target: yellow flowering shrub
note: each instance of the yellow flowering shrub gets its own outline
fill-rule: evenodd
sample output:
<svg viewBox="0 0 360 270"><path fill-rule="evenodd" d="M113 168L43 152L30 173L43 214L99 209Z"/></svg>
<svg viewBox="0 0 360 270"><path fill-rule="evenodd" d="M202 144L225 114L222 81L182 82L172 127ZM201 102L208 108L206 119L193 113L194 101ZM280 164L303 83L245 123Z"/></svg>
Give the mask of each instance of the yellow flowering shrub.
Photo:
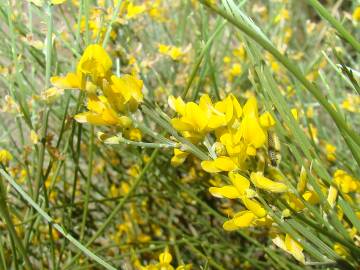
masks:
<svg viewBox="0 0 360 270"><path fill-rule="evenodd" d="M310 1L160 0L7 0L0 3L0 20L2 35L0 42L0 199L0 269L125 269L129 270L252 269L360 269L360 141L359 130L360 48L359 37L360 7L356 1Z"/></svg>

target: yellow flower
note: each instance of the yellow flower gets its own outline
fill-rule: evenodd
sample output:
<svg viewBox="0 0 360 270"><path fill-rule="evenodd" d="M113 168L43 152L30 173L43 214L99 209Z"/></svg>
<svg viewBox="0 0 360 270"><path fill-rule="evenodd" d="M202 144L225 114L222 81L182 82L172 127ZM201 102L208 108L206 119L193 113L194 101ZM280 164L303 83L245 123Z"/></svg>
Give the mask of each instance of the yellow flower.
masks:
<svg viewBox="0 0 360 270"><path fill-rule="evenodd" d="M13 155L12 157L11 153L4 149L1 149L0 152L0 163L6 164L7 163L13 159Z"/></svg>
<svg viewBox="0 0 360 270"><path fill-rule="evenodd" d="M179 47L168 45L163 44L159 44L158 46L158 50L160 54L166 55L173 59L175 61L181 60L185 54L187 50L185 50Z"/></svg>
<svg viewBox="0 0 360 270"><path fill-rule="evenodd" d="M54 76L49 80L51 81L52 85L60 89L82 89L82 74L79 72L75 73L67 73L65 77Z"/></svg>
<svg viewBox="0 0 360 270"><path fill-rule="evenodd" d="M125 133L126 138L127 138L133 141L141 141L142 137L142 134L140 129L135 128L131 128L125 131Z"/></svg>
<svg viewBox="0 0 360 270"><path fill-rule="evenodd" d="M257 172L257 173L252 172L250 176L251 182L257 187L264 190L276 193L280 193L285 192L289 189L288 188L284 183L278 182L273 181L265 177L261 172Z"/></svg>
<svg viewBox="0 0 360 270"><path fill-rule="evenodd" d="M182 48L174 47L173 47L169 50L168 55L174 60L178 60L182 57L184 53L181 49Z"/></svg>
<svg viewBox="0 0 360 270"><path fill-rule="evenodd" d="M236 157L239 158L240 156L243 161L246 157L246 155L244 155L245 150L246 152L246 147L245 143L241 140L241 131L239 130L235 130L229 129L229 130L220 135L220 142L225 146L227 154L232 157Z"/></svg>
<svg viewBox="0 0 360 270"><path fill-rule="evenodd" d="M272 224L272 220L266 216L260 218L256 216L253 212L248 210L244 210L239 212L235 214L233 218L225 222L223 225L224 230L228 231L232 231L235 230L252 226L268 226ZM261 215L263 214L262 212Z"/></svg>
<svg viewBox="0 0 360 270"><path fill-rule="evenodd" d="M94 83L99 84L101 83L101 79L109 76L111 72L112 62L109 56L106 52L100 45L96 44L92 44L87 47L84 52L78 63L76 73L72 72L68 73L65 77L55 76L51 77L51 82L54 87L61 89L77 89L86 90L90 93L94 93L96 91L96 87L93 83L89 82L85 82L85 76L87 75L91 77Z"/></svg>
<svg viewBox="0 0 360 270"><path fill-rule="evenodd" d="M167 54L170 49L170 46L168 45L162 44L158 44L158 49L159 53L166 54Z"/></svg>
<svg viewBox="0 0 360 270"><path fill-rule="evenodd" d="M239 212L238 212L233 218L225 222L223 225L224 230L229 231L237 230L237 229L251 226L251 225L256 218L255 214L250 211L245 211L247 210Z"/></svg>
<svg viewBox="0 0 360 270"><path fill-rule="evenodd" d="M98 97L90 97L88 101L87 107L90 111L78 114L75 116L75 120L81 123L89 123L95 125L100 125L119 126L125 128L130 126L131 121L128 117L124 116L118 116L116 112L113 110L105 96L100 96Z"/></svg>
<svg viewBox="0 0 360 270"><path fill-rule="evenodd" d="M234 64L233 64L230 70L230 74L231 78L235 77L241 74L242 72L242 68L240 64L236 63Z"/></svg>
<svg viewBox="0 0 360 270"><path fill-rule="evenodd" d="M360 22L360 6L359 6L355 8L353 12L352 17L355 22Z"/></svg>
<svg viewBox="0 0 360 270"><path fill-rule="evenodd" d="M225 56L223 59L223 61L226 65L227 64L231 62L231 58L229 56Z"/></svg>
<svg viewBox="0 0 360 270"><path fill-rule="evenodd" d="M201 166L206 172L213 173L224 171L232 171L238 168L237 167L236 165L230 157L225 156L221 156L211 161L203 161L201 162Z"/></svg>
<svg viewBox="0 0 360 270"><path fill-rule="evenodd" d="M232 199L240 198L246 195L246 193L250 186L250 181L242 175L231 172L230 171L229 176L229 177L232 183L232 185L228 185L218 188L220 187L211 187L210 186L209 191L213 196L222 198L223 197L227 198Z"/></svg>
<svg viewBox="0 0 360 270"><path fill-rule="evenodd" d="M346 99L344 99L341 105L343 109L344 109L350 112L357 113L355 112L360 112L360 96L356 95L348 95ZM359 9L360 10L360 6ZM360 13L360 11L358 12Z"/></svg>
<svg viewBox="0 0 360 270"><path fill-rule="evenodd" d="M213 107L210 102L209 104L211 111L211 113L209 121L209 126L211 129L215 129L232 123L233 120L238 119L241 117L242 113L242 109L237 99L234 95L230 94L224 100L217 102L216 102Z"/></svg>
<svg viewBox="0 0 360 270"><path fill-rule="evenodd" d="M212 103L208 95L204 95L200 98L199 105L193 102L189 102L184 104L180 97L176 99L173 97L169 97L169 105L179 113L180 117L171 119L171 123L175 129L182 133L182 135L191 141L196 142L202 139L205 134L211 130L209 126L210 119L211 113Z"/></svg>
<svg viewBox="0 0 360 270"><path fill-rule="evenodd" d="M290 27L286 27L284 33L285 31L284 36L284 43L287 44L288 44L291 38L293 33L291 28Z"/></svg>
<svg viewBox="0 0 360 270"><path fill-rule="evenodd" d="M284 196L283 196L287 203L290 207L293 210L297 212L302 211L305 207L305 206L299 198L293 193L285 193Z"/></svg>
<svg viewBox="0 0 360 270"><path fill-rule="evenodd" d="M280 10L274 20L274 23L278 23L282 21L289 20L290 17L289 12L287 9L284 8Z"/></svg>
<svg viewBox="0 0 360 270"><path fill-rule="evenodd" d="M319 202L319 198L317 194L315 193L317 192L311 191L307 190L309 191L304 192L303 196L302 194L303 199L313 205L317 204Z"/></svg>
<svg viewBox="0 0 360 270"><path fill-rule="evenodd" d="M99 79L107 77L110 74L112 66L112 62L109 56L104 49L100 45L96 44L92 44L87 47L84 52L78 63L77 67L77 71L82 73L82 74L91 76L94 82L97 82Z"/></svg>
<svg viewBox="0 0 360 270"><path fill-rule="evenodd" d="M292 210L293 210L297 212L302 211L305 207L305 206L302 202L295 194L291 193L287 193L283 196L286 201ZM319 199L317 195L314 191L306 191L303 195L302 193L302 198L309 203L313 205L317 204L319 201ZM286 216L290 216L290 213L289 215Z"/></svg>
<svg viewBox="0 0 360 270"><path fill-rule="evenodd" d="M346 248L342 245L338 243L335 243L333 247L334 251L340 256L344 258L348 257L349 255L349 253ZM360 13L360 9L359 12ZM360 16L360 14L358 15ZM360 18L359 19L360 21Z"/></svg>
<svg viewBox="0 0 360 270"><path fill-rule="evenodd" d="M127 6L127 11L126 18L128 19L132 19L145 12L146 8L145 5L135 5L130 1Z"/></svg>
<svg viewBox="0 0 360 270"><path fill-rule="evenodd" d="M180 97L175 98L174 96L169 96L168 101L168 103L171 109L172 109L181 115L184 115L185 113L185 107L186 105L182 98Z"/></svg>
<svg viewBox="0 0 360 270"><path fill-rule="evenodd" d="M37 144L39 141L39 137L35 131L33 130L31 130L30 135L30 139L33 144Z"/></svg>
<svg viewBox="0 0 360 270"><path fill-rule="evenodd" d="M120 195L119 190L119 188L114 184L112 184L110 188L110 193L111 197L112 197L114 198L119 196Z"/></svg>
<svg viewBox="0 0 360 270"><path fill-rule="evenodd" d="M334 182L342 192L347 193L357 191L360 186L360 185L357 179L354 178L343 170L336 170L334 173L333 180Z"/></svg>
<svg viewBox="0 0 360 270"><path fill-rule="evenodd" d="M135 77L131 75L125 75L121 77L118 77L114 75L110 77L111 79L110 89L105 86L103 90L105 95L116 109L121 112L128 108L131 111L135 111L140 103L143 101L143 95L142 90L143 86L143 82Z"/></svg>
<svg viewBox="0 0 360 270"><path fill-rule="evenodd" d="M330 161L335 161L336 159L335 153L336 151L336 147L334 145L327 143L326 143L325 147L327 159Z"/></svg>
<svg viewBox="0 0 360 270"><path fill-rule="evenodd" d="M240 45L240 46L233 50L233 52L232 52L234 56L239 57L240 60L245 60L246 56L246 51L243 44Z"/></svg>
<svg viewBox="0 0 360 270"><path fill-rule="evenodd" d="M246 153L249 155L256 155L256 149L260 148L265 144L267 139L267 135L261 126L259 120L258 115L258 111L257 102L255 97L250 97L246 103L243 108L243 115L244 115L242 120L240 129L241 129L242 136L247 147Z"/></svg>
<svg viewBox="0 0 360 270"><path fill-rule="evenodd" d="M242 114L242 110L241 106L234 95L231 94L221 101L220 101L213 104L207 93L200 98L199 104L192 102L185 103L181 97L176 98L172 96L169 97L168 102L170 107L178 113L180 117L171 119L173 127L183 134L182 135L193 142L197 142L203 138L207 133L227 125L231 126L235 120L240 118Z"/></svg>
<svg viewBox="0 0 360 270"><path fill-rule="evenodd" d="M168 252L167 248L164 252L159 255L159 262L162 264L170 264L172 260L172 255Z"/></svg>
<svg viewBox="0 0 360 270"><path fill-rule="evenodd" d="M298 114L298 110L296 108L292 108L291 111L291 113L295 120L298 121L299 117Z"/></svg>
<svg viewBox="0 0 360 270"><path fill-rule="evenodd" d="M250 96L245 104L243 108L243 112L244 116L253 116L257 117L258 115L258 107L256 98L254 96Z"/></svg>
<svg viewBox="0 0 360 270"><path fill-rule="evenodd" d="M171 165L175 167L180 165L185 162L186 158L188 157L189 153L185 152L182 151L176 148L174 148L174 155L171 159Z"/></svg>
<svg viewBox="0 0 360 270"><path fill-rule="evenodd" d="M338 193L338 191L335 186L330 186L328 193L328 195L327 200L329 204L332 208L336 205L336 201Z"/></svg>
<svg viewBox="0 0 360 270"><path fill-rule="evenodd" d="M267 213L265 209L255 200L249 199L248 197L252 196L253 190L250 189L250 181L242 175L230 172L229 177L233 185L227 185L219 188L217 187L213 187L209 188L209 191L213 196L222 198L223 197L233 199L239 198L247 209L253 213L257 218L265 217Z"/></svg>
<svg viewBox="0 0 360 270"><path fill-rule="evenodd" d="M147 1L146 3L148 6L148 13L152 19L162 22L166 21L166 19L164 15L166 13L163 7L160 6L162 0L155 0L151 1Z"/></svg>
<svg viewBox="0 0 360 270"><path fill-rule="evenodd" d="M276 235L276 237L272 239L273 243L277 246L290 254L297 260L304 264L305 262L305 257L303 253L303 248L298 242L291 238L289 234L285 234L285 239L283 235Z"/></svg>
<svg viewBox="0 0 360 270"><path fill-rule="evenodd" d="M262 218L266 216L267 212L262 206L260 203L255 200L250 199L246 197L242 197L242 201L245 207L250 211L258 218Z"/></svg>
<svg viewBox="0 0 360 270"><path fill-rule="evenodd" d="M266 112L262 114L259 119L261 126L267 128L273 127L275 124L276 123L275 120L269 112Z"/></svg>

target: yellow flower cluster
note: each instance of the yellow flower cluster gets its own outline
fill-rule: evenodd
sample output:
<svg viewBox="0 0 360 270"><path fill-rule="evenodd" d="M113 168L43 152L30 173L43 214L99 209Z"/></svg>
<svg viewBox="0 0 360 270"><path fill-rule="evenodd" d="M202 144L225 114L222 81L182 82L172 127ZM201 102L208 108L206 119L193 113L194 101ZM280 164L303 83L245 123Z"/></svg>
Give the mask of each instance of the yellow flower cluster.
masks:
<svg viewBox="0 0 360 270"><path fill-rule="evenodd" d="M199 104L192 102L185 103L181 97L176 97L170 96L168 102L170 107L177 112L179 116L171 120L172 125L186 138L192 142L197 143L204 139L207 134L214 132L218 140L217 148L221 153L221 146L232 157L234 162L240 166L241 162L238 161L236 157L245 150L248 155L256 155L256 149L265 145L267 136L266 130L276 123L269 113L265 113L260 116L258 114L257 102L254 97L250 98L242 108L236 97L231 94L221 101L217 102L213 104L209 96L205 94L200 99Z"/></svg>
<svg viewBox="0 0 360 270"><path fill-rule="evenodd" d="M120 25L126 24L130 21L136 19L146 12L148 12L151 18L159 20L163 19L161 12L162 10L159 1L147 1L146 3L138 5L134 4L134 1L122 1L120 4L120 8L116 18L114 22ZM113 7L107 7L106 2L102 1L101 3L98 3L99 7L94 7L90 9L90 14L88 22L88 26L91 33L92 40L97 40L101 41L104 39L107 29L106 23L110 23L112 21L112 17L115 10ZM84 15L80 20L80 25L74 24L73 29L78 29L79 27L81 33L86 33L86 19ZM110 31L110 36L114 41L117 36L116 28ZM118 1L114 1L116 6L118 3Z"/></svg>
<svg viewBox="0 0 360 270"><path fill-rule="evenodd" d="M342 192L347 194L347 193L359 191L360 187L360 182L356 179L350 175L346 172L342 170L336 170L334 173L334 178L333 180L335 184Z"/></svg>
<svg viewBox="0 0 360 270"><path fill-rule="evenodd" d="M178 270L191 270L192 268L191 264L183 265L181 265L175 268L171 265L172 260L172 256L166 248L165 251L159 255L159 258L158 263L144 266L137 260L134 264L137 270L173 270L175 269Z"/></svg>
<svg viewBox="0 0 360 270"><path fill-rule="evenodd" d="M184 48L177 47L175 46L162 44L158 44L158 52L164 55L169 56L172 60L177 61L184 60L184 58L187 52L189 51L190 47Z"/></svg>
<svg viewBox="0 0 360 270"><path fill-rule="evenodd" d="M242 174L248 173L249 160L255 157L259 151L267 146L268 130L275 125L275 121L269 112L259 115L256 97L250 97L242 108L235 96L231 94L222 100L213 104L208 95L203 95L200 99L199 104L192 102L185 103L181 97L176 98L171 95L169 102L170 107L178 113L178 117L173 118L171 122L174 128L182 134L182 136L197 144L212 134L217 140L208 151L215 155L214 160L206 160L201 163L203 170L210 173L227 172L232 184L221 187L211 187L209 191L213 196L234 199L240 199L246 209L234 215L232 219L224 223L224 229L231 230L250 226L265 225L271 221L262 205L255 199L256 193L250 186L252 185L259 189L271 192L280 193L285 192L289 189L285 183L271 180L263 175L263 171L249 172L250 180ZM175 148L172 164L178 165L185 161L188 153Z"/></svg>
<svg viewBox="0 0 360 270"><path fill-rule="evenodd" d="M76 115L75 119L82 124L86 122L95 125L101 125L114 126L128 129L131 125L131 119L125 115L129 112L134 112L137 108L139 103L143 101L143 96L142 92L143 82L135 77L130 75L124 75L119 77L111 73L112 62L109 56L100 45L94 44L88 46L84 52L77 65L76 72L72 73L68 73L65 77L52 77L51 81L54 86L61 89L79 89L85 91L88 97L87 107L88 111Z"/></svg>
<svg viewBox="0 0 360 270"><path fill-rule="evenodd" d="M0 152L0 163L5 164L6 164L13 159L13 155L12 157L11 153L4 149L1 149Z"/></svg>

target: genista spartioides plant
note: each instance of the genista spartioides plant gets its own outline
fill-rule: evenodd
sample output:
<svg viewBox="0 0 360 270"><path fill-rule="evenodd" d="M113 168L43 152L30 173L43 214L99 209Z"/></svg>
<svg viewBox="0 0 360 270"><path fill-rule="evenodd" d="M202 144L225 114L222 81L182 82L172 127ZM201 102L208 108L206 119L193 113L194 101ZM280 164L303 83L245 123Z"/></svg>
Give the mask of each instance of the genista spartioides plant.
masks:
<svg viewBox="0 0 360 270"><path fill-rule="evenodd" d="M251 1L219 0L5 0L0 2L0 87L2 95L0 106L0 269L50 269L55 270L106 269L110 270L271 269L297 270L304 269L360 269L360 259L360 1L283 0Z"/></svg>

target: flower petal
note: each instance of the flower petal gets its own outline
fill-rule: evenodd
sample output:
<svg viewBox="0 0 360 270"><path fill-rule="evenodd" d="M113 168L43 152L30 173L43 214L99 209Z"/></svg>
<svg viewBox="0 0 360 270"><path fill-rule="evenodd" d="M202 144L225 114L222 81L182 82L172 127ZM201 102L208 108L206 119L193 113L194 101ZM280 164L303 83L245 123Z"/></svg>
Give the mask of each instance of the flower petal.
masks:
<svg viewBox="0 0 360 270"><path fill-rule="evenodd" d="M283 183L273 181L263 176L261 172L253 173L255 172L251 173L250 178L253 184L257 187L271 192L280 193L284 192L288 190L288 187Z"/></svg>
<svg viewBox="0 0 360 270"><path fill-rule="evenodd" d="M287 251L294 256L294 258L303 263L305 263L305 258L303 252L303 247L297 242L290 237L290 235L286 234L285 239L285 246Z"/></svg>
<svg viewBox="0 0 360 270"><path fill-rule="evenodd" d="M230 172L229 175L229 177L233 185L236 187L240 194L244 194L245 193L248 188L249 190L250 185L250 181L248 179L241 175L236 173Z"/></svg>
<svg viewBox="0 0 360 270"><path fill-rule="evenodd" d="M234 224L240 228L248 227L251 226L252 222L256 219L256 216L250 211L243 211L239 213L232 219L234 220Z"/></svg>
<svg viewBox="0 0 360 270"><path fill-rule="evenodd" d="M237 167L235 163L234 163L230 157L224 156L223 156L216 158L214 161L216 167L222 171L231 171L236 169Z"/></svg>
<svg viewBox="0 0 360 270"><path fill-rule="evenodd" d="M232 185L228 185L219 188L217 187L211 187L210 186L209 191L213 196L222 198L223 197L230 199L235 199L240 197L241 195L237 189L233 186Z"/></svg>
<svg viewBox="0 0 360 270"><path fill-rule="evenodd" d="M243 196L242 201L247 209L253 213L259 218L265 217L267 213L266 210L261 206L262 205L255 200L252 200L245 197L244 198Z"/></svg>

